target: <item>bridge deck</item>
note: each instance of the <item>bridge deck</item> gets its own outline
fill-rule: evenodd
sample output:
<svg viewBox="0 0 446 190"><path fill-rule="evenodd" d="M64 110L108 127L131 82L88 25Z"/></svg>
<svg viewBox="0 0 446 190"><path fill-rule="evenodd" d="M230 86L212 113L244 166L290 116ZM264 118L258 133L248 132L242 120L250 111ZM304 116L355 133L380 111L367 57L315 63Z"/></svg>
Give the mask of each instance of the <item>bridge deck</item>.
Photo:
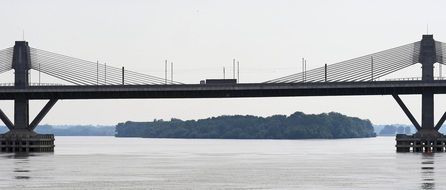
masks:
<svg viewBox="0 0 446 190"><path fill-rule="evenodd" d="M379 95L402 94L421 94L424 89L432 89L435 94L442 94L446 93L446 80L431 81L433 82L413 81L386 81L364 82L342 82L298 83L280 83L275 84L267 83L254 83L218 85L204 84L166 85L121 85L65 86L31 86L25 89L18 89L14 87L0 87L0 99L5 100L10 100L20 96L24 96L30 99L117 99L140 98L214 98L259 97L275 97L298 96L318 96L363 95Z"/></svg>

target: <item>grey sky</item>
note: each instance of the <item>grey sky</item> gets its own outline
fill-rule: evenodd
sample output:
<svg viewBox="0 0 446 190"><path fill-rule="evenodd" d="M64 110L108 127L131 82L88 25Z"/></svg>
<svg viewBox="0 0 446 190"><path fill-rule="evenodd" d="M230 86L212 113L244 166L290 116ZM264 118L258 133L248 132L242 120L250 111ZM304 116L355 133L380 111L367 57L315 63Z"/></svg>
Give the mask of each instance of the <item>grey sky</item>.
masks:
<svg viewBox="0 0 446 190"><path fill-rule="evenodd" d="M227 67L227 74L232 75L232 58L240 60L241 82L260 82L299 72L301 56L308 58L308 69L319 67L326 63L333 63L420 40L429 23L429 30L437 41L446 41L446 31L444 11L445 1L385 0L362 1L358 0L313 0L309 1L263 0L223 0L219 1L199 0L119 1L112 0L40 1L0 1L0 15L2 22L0 49L13 46L15 40L22 40L22 30L25 30L25 38L33 47L93 61L98 60L117 67L124 66L128 69L162 77L164 73L164 60L173 61L175 66L175 80L186 83L198 83L201 79L222 77L222 66ZM249 114L265 116L275 114L289 114L295 111L314 113L334 111L353 116L370 119L374 123L410 123L391 96L361 97L320 97L233 99L99 100L64 100L59 102L42 122L53 124L113 124L128 120L140 121L176 118L185 119L200 118L225 114ZM419 119L420 98L416 96L405 96L408 106ZM436 119L446 110L445 96L436 96ZM390 76L418 76L419 64L407 70ZM12 102L0 102L0 106L12 117ZM34 116L44 102L38 101L30 105ZM10 82L12 73L2 76L2 82ZM52 82L53 78L42 76L42 82ZM31 80L37 80L34 72Z"/></svg>

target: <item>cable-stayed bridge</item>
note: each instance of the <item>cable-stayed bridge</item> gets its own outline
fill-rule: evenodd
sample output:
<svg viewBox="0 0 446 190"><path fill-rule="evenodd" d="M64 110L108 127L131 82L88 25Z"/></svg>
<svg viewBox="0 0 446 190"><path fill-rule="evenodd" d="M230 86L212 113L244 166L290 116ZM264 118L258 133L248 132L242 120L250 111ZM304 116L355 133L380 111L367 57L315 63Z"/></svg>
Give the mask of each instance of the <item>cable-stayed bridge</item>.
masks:
<svg viewBox="0 0 446 190"><path fill-rule="evenodd" d="M17 41L14 47L0 50L0 74L14 69L14 84L0 86L0 100L14 100L14 123L0 109L0 118L10 130L7 134L0 136L0 151L17 152L53 151L54 145L54 135L40 135L33 132L35 128L59 99L111 99L144 98L220 98L243 97L322 96L353 95L392 95L418 131L414 136L397 136L397 151L433 151L442 152L446 150L446 138L437 131L446 119L446 113L434 124L433 112L434 104L434 94L446 94L446 79L435 80L433 69L434 63L444 64L443 58L446 54L446 46L441 42L434 40L432 35L423 35L422 40L371 54L314 69L259 83L229 83L185 84L170 80L120 68L63 55L31 47L24 41ZM378 79L416 64L422 64L422 78L409 80L390 80L382 81ZM421 124L416 120L400 98L399 94L422 94L422 111ZM30 83L29 76L30 70L34 70L68 82L69 85ZM29 101L35 99L49 99L48 103L31 122L29 118Z"/></svg>

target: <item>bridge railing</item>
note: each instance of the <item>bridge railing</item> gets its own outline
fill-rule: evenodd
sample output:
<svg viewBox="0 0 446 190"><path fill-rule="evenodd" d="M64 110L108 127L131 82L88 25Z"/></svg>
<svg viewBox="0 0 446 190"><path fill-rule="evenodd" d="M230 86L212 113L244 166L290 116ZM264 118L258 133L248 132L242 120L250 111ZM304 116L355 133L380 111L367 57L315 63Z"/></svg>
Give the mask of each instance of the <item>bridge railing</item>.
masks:
<svg viewBox="0 0 446 190"><path fill-rule="evenodd" d="M54 83L29 83L29 86L64 86L64 84ZM13 86L16 84L14 83L0 83L0 86Z"/></svg>
<svg viewBox="0 0 446 190"><path fill-rule="evenodd" d="M422 80L422 78L420 77L407 77L405 78L397 78L385 79L385 81L411 81L418 80Z"/></svg>
<svg viewBox="0 0 446 190"><path fill-rule="evenodd" d="M384 81L411 81L422 80L422 77L407 77L405 78L397 78L387 79ZM434 80L446 80L446 77L434 77Z"/></svg>
<svg viewBox="0 0 446 190"><path fill-rule="evenodd" d="M30 86L63 86L67 84L53 83L29 83Z"/></svg>

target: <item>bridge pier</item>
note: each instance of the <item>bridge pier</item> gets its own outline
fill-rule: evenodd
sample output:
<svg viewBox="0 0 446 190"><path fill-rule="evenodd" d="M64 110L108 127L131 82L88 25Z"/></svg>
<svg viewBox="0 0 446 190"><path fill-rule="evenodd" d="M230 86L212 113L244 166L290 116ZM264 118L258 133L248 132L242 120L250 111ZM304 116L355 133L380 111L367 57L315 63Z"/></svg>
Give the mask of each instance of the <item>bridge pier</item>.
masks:
<svg viewBox="0 0 446 190"><path fill-rule="evenodd" d="M14 123L8 118L4 112L0 109L0 118L8 128L8 132L4 134L0 134L0 152L54 152L54 135L50 134L38 134L34 132L34 129L57 101L58 99L50 100L31 123L29 123L29 99L23 95L18 95L14 100ZM29 85L29 71L31 63L30 50L27 42L21 41L17 41L14 47L12 66L15 71L15 80L14 87L18 89L26 89Z"/></svg>
<svg viewBox="0 0 446 190"><path fill-rule="evenodd" d="M396 93L393 96L417 130L417 131L414 135L396 134L396 152L444 152L446 148L446 137L442 134L438 132L446 118L446 112L434 128L434 94L432 89L424 89L422 95L421 127ZM423 35L420 45L420 50L419 61L422 65L422 81L432 82L434 81L433 68L433 64L437 62L437 57L436 53L435 40L433 39L433 35Z"/></svg>

